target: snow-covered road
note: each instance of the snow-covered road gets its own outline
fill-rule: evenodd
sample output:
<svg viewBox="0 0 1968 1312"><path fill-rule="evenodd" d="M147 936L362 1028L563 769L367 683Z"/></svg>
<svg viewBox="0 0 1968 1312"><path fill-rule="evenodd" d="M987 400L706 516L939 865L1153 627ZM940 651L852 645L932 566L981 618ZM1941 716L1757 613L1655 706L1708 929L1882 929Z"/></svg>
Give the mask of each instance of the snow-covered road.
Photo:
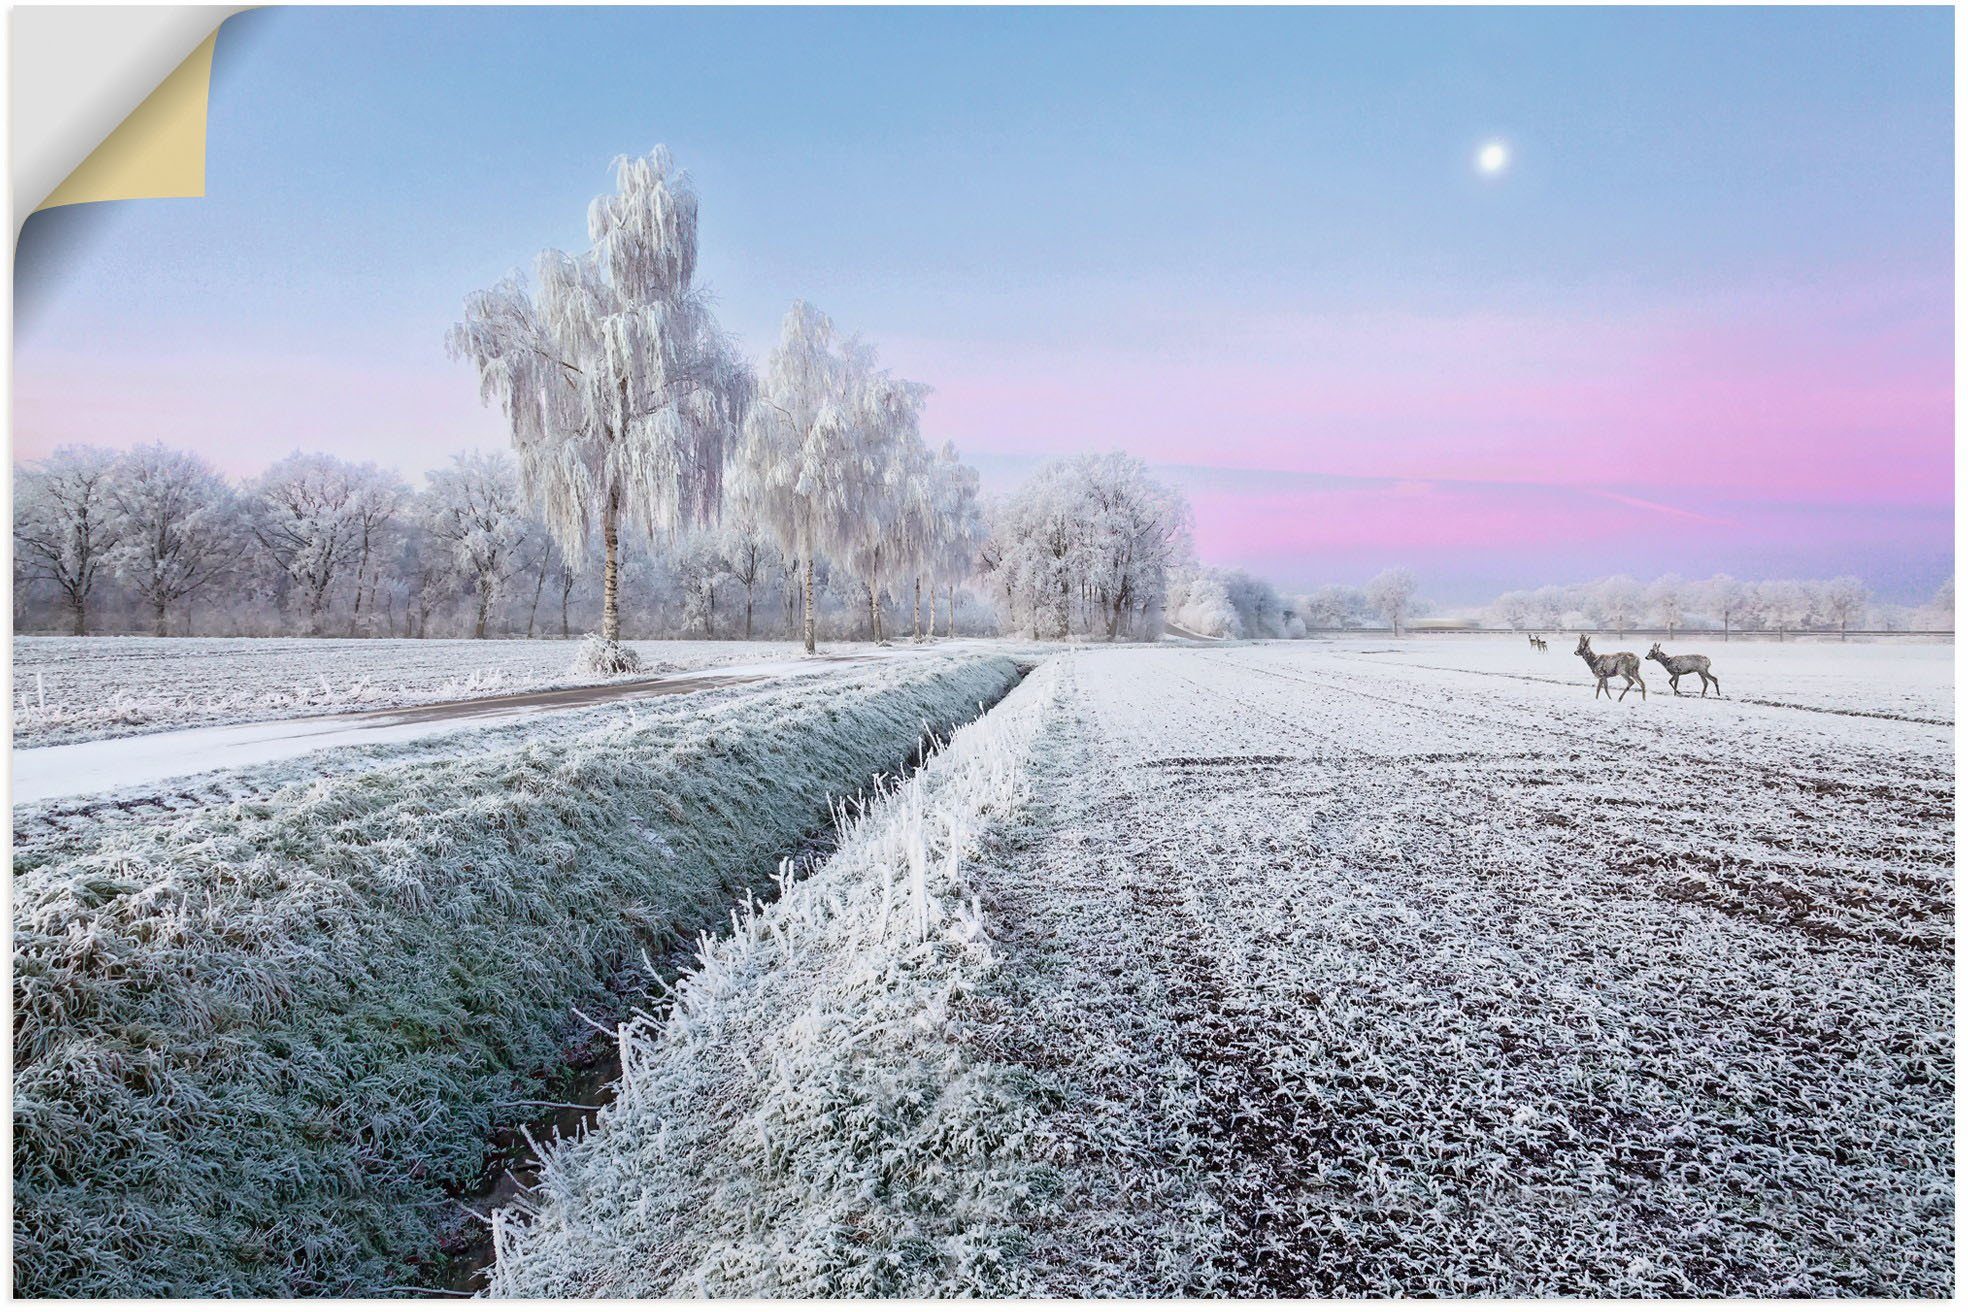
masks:
<svg viewBox="0 0 1968 1312"><path fill-rule="evenodd" d="M763 681L807 677L905 657L910 648L886 652L724 666L710 672L691 671L630 682L558 688L344 714L211 726L14 751L12 801L20 807L60 799L117 793L207 772L256 766L338 748L410 742L467 728L490 728L543 715Z"/></svg>

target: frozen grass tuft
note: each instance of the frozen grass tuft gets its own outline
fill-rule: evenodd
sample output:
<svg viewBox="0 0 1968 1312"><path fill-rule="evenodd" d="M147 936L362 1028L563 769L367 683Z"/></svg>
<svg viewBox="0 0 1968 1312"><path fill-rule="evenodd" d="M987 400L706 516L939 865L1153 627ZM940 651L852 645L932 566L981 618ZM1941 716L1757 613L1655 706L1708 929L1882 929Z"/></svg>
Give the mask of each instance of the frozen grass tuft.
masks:
<svg viewBox="0 0 1968 1312"><path fill-rule="evenodd" d="M750 907L727 938L702 944L700 966L681 981L664 1013L624 1026L621 1093L588 1135L551 1152L537 1197L499 1217L494 1295L642 1297L688 1295L857 1296L1013 1295L1022 1291L1030 1221L1044 1205L1050 1172L1033 1166L1038 1104L1029 1082L968 1052L961 1011L998 965L972 883L977 858L995 828L1029 801L1028 751L1052 711L1057 670L1046 666L987 717L968 726L924 770L857 816L842 816L843 842L833 858L771 905Z"/></svg>
<svg viewBox="0 0 1968 1312"><path fill-rule="evenodd" d="M608 676L635 673L642 669L642 662L634 650L615 640L606 639L596 634L589 634L583 640L569 671L571 674Z"/></svg>
<svg viewBox="0 0 1968 1312"><path fill-rule="evenodd" d="M821 797L850 795L907 755L923 733L966 719L1017 679L1009 660L939 659L847 675L827 687L766 690L737 703L678 699L634 713L594 712L590 730L532 740L461 735L459 754L293 784L269 796L100 830L15 854L15 1293L75 1296L348 1294L422 1283L416 1259L434 1253L443 1182L476 1180L497 1104L541 1094L579 1006L592 1015L609 974L716 924L824 814Z"/></svg>

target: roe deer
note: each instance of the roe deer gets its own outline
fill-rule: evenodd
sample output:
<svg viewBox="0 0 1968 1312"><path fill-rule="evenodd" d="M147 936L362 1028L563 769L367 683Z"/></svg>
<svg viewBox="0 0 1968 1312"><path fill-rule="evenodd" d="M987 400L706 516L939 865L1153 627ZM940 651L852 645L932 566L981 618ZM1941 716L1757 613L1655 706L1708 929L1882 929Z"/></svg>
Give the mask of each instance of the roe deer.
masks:
<svg viewBox="0 0 1968 1312"><path fill-rule="evenodd" d="M1719 677L1712 675L1709 658L1699 655L1668 656L1662 649L1660 643L1655 642L1646 657L1658 662L1667 670L1673 695L1678 695L1678 678L1690 673L1698 674L1702 681L1702 696L1706 698L1711 682L1719 697L1722 693Z"/></svg>
<svg viewBox="0 0 1968 1312"><path fill-rule="evenodd" d="M1637 684L1645 701L1647 695L1646 685L1640 677L1638 658L1628 651L1598 656L1592 651L1589 640L1585 635L1580 635L1575 654L1582 658L1597 679L1595 701L1601 692L1612 697L1606 681L1617 674L1627 681L1617 699L1621 700Z"/></svg>

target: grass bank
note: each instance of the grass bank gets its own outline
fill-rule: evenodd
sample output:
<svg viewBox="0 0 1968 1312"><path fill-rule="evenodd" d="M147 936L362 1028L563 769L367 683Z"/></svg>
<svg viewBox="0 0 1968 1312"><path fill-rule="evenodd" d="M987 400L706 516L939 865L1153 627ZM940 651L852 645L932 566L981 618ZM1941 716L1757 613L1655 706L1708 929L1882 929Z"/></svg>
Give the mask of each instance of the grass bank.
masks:
<svg viewBox="0 0 1968 1312"><path fill-rule="evenodd" d="M498 1106L543 1088L564 1045L572 1009L601 1001L610 973L722 923L735 899L769 882L778 858L827 815L825 798L852 793L911 754L926 728L945 733L1003 695L1019 677L1008 659L930 659L711 703L686 698L630 719L619 710L596 713L594 731L292 785L267 798L103 830L72 846L24 852L16 858L15 1293L130 1296L366 1294L417 1281L442 1204L441 1184L475 1177Z"/></svg>

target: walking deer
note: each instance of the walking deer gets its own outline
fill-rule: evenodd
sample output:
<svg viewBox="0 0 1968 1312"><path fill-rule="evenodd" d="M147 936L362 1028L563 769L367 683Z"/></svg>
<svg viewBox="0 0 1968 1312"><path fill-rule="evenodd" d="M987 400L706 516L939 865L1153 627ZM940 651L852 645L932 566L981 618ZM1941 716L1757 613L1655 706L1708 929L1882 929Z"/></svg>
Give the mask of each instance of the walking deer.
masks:
<svg viewBox="0 0 1968 1312"><path fill-rule="evenodd" d="M1639 673L1639 659L1629 652L1622 652L1600 655L1594 653L1586 636L1581 634L1575 654L1581 657L1597 679L1595 698L1601 693L1612 696L1607 685L1608 678L1618 675L1627 681L1617 699L1621 700L1637 684L1645 701L1647 695L1646 687Z"/></svg>
<svg viewBox="0 0 1968 1312"><path fill-rule="evenodd" d="M1699 655L1668 656L1657 641L1652 646L1646 658L1659 662L1667 670L1673 695L1679 695L1678 678L1690 673L1698 674L1702 681L1702 696L1706 698L1711 682L1718 696L1723 695L1719 677L1712 675L1709 658Z"/></svg>

